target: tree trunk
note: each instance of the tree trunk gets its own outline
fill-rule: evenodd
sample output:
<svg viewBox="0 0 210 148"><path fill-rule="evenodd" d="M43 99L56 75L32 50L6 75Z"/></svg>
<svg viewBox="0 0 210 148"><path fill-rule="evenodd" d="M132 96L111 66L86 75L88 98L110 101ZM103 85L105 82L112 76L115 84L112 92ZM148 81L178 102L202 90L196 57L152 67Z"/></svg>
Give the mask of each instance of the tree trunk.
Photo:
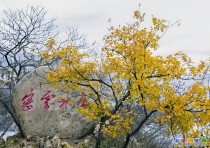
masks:
<svg viewBox="0 0 210 148"><path fill-rule="evenodd" d="M139 124L136 129L132 132L127 134L125 143L123 147L123 148L127 148L128 145L131 137L135 135L140 129L149 118L152 114L156 112L156 110L152 111L149 113L150 114L146 116Z"/></svg>
<svg viewBox="0 0 210 148"><path fill-rule="evenodd" d="M104 124L100 123L100 126L98 132L98 136L96 142L96 148L100 148L101 144L101 142L103 134L101 130L102 130L102 125Z"/></svg>
<svg viewBox="0 0 210 148"><path fill-rule="evenodd" d="M13 111L12 112L13 108L12 103L11 105L12 109L12 110L11 110L6 103L7 102L5 102L1 100L0 101L7 110L11 116L13 120L16 124L17 125L21 136L24 137L23 131L21 126L15 115L15 113ZM12 102L8 102L10 103Z"/></svg>
<svg viewBox="0 0 210 148"><path fill-rule="evenodd" d="M123 148L127 148L128 144L129 144L130 138L131 137L130 134L127 134L125 143L123 147Z"/></svg>

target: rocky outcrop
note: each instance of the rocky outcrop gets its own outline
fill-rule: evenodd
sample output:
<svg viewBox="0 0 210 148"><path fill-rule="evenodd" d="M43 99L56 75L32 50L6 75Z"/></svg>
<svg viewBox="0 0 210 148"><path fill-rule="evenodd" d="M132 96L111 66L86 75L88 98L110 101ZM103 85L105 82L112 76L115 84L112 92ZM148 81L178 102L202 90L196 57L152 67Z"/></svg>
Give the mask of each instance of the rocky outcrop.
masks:
<svg viewBox="0 0 210 148"><path fill-rule="evenodd" d="M2 145L0 140L0 147L3 148L95 148L95 141L92 136L88 136L85 138L79 140L61 139L56 135L52 138L48 137L41 137L37 136L29 138L22 138L18 135L14 135L16 136L9 137L5 143L3 140Z"/></svg>
<svg viewBox="0 0 210 148"><path fill-rule="evenodd" d="M77 112L77 108L81 107L80 100L84 97L83 94L64 93L55 89L47 84L46 77L46 73L50 70L46 67L41 67L31 72L22 78L18 83L15 88L14 98L12 103L16 114L22 128L23 134L27 137L31 137L38 136L42 137L58 135L61 138L66 138L75 139L83 137L91 132L95 128L95 123L89 121L84 117Z"/></svg>

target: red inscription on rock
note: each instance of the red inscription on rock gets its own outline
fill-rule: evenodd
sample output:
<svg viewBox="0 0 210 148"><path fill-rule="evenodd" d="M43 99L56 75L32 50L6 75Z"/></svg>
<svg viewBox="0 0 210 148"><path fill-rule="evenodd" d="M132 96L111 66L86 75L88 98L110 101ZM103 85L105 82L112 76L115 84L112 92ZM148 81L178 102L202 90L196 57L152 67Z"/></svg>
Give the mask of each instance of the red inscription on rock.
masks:
<svg viewBox="0 0 210 148"><path fill-rule="evenodd" d="M30 104L33 102L33 95L34 97L33 89L31 89L31 91L22 98L22 111L27 111L33 108L34 107Z"/></svg>
<svg viewBox="0 0 210 148"><path fill-rule="evenodd" d="M79 101L78 106L79 104L81 108L86 109L87 105L86 107L86 103L87 101L85 92L82 92L82 97Z"/></svg>
<svg viewBox="0 0 210 148"><path fill-rule="evenodd" d="M67 105L72 105L70 104L70 100L67 93L67 98L64 100L58 102L61 103L59 107L60 108L64 107L67 111Z"/></svg>
<svg viewBox="0 0 210 148"><path fill-rule="evenodd" d="M44 109L47 110L49 109L49 103L50 99L54 98L56 96L52 94L51 93L50 95L51 91L49 91L40 99L43 100L44 100Z"/></svg>

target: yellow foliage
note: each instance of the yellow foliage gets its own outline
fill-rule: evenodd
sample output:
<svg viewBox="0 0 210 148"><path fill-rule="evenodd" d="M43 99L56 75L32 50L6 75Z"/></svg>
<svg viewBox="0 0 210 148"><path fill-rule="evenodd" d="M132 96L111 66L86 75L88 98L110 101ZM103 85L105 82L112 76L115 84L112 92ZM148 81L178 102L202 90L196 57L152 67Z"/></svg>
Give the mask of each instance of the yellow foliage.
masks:
<svg viewBox="0 0 210 148"><path fill-rule="evenodd" d="M79 112L86 117L91 120L103 122L102 132L105 134L115 138L119 135L125 135L132 131L130 126L134 124L134 119L137 115L134 114L134 106L144 107L148 113L158 112L162 114L156 118L157 122L169 128L176 134L190 134L194 137L199 133L193 130L194 125L204 126L210 122L210 102L205 93L210 89L201 82L197 82L186 88L184 84L174 85L170 84L181 79L192 78L196 76L201 76L209 71L207 63L202 62L197 66L193 66L191 59L181 52L169 55L165 58L159 55L152 54L159 48L158 41L163 34L168 28L166 21L156 18L152 18L152 24L151 29L141 28L145 14L141 15L138 11L134 11L134 17L137 21L127 26L117 28L113 27L109 28L110 33L104 39L104 46L101 50L101 58L91 56L91 54L85 53L74 47L67 46L66 48L56 49L56 45L54 40L50 39L46 45L48 50L43 52L41 56L47 61L53 60L59 58L60 60L58 66L49 73L47 78L56 88L60 88L60 83L64 82L66 87L66 91L72 91L82 92L80 85L85 87L87 99L86 108L78 108ZM130 106L129 110L123 106ZM108 121L105 125L104 117ZM178 90L183 91L181 94Z"/></svg>

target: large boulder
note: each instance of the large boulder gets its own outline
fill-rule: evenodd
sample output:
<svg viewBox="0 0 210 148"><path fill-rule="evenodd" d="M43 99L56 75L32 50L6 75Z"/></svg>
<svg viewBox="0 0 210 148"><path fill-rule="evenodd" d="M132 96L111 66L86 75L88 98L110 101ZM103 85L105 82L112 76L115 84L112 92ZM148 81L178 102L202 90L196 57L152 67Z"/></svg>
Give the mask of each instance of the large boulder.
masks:
<svg viewBox="0 0 210 148"><path fill-rule="evenodd" d="M14 98L12 103L17 117L23 130L23 134L28 137L38 136L42 137L47 136L52 136L57 135L61 138L77 139L89 134L93 130L95 126L94 122L88 120L77 112L78 107L84 107L81 103L81 99L84 99L85 95L84 94L85 92L79 95L74 95L70 93L65 93L62 91L57 90L47 84L46 77L47 72L49 71L48 67L39 67L22 78L17 84L15 88Z"/></svg>

